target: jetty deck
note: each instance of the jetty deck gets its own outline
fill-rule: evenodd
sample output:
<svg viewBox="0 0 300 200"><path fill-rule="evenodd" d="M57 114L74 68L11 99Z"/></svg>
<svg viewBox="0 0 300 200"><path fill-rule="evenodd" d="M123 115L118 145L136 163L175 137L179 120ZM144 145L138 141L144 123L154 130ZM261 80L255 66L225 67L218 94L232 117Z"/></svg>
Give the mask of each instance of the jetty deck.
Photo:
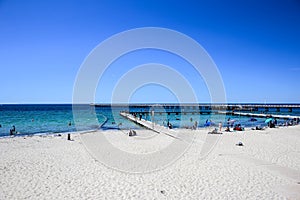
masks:
<svg viewBox="0 0 300 200"><path fill-rule="evenodd" d="M168 131L168 128L165 127L160 125L153 122L148 121L144 119L141 119L141 120L136 117L135 118L132 114L124 112L120 112L120 115L125 118L143 127L151 130L155 132L160 133L162 130L167 131Z"/></svg>
<svg viewBox="0 0 300 200"><path fill-rule="evenodd" d="M177 115L182 114L186 115L187 114L192 114L192 115L196 114L200 114L202 115L207 114L207 115L212 113L212 111L186 111L182 110L184 111L156 111L155 114L159 114L160 115L165 114L169 115L173 114ZM148 111L129 111L126 113L135 114L149 115L152 114Z"/></svg>
<svg viewBox="0 0 300 200"><path fill-rule="evenodd" d="M168 128L152 122L142 119L141 120L136 117L135 117L129 113L124 112L120 112L120 115L125 118L145 128L153 131L157 133L162 133L173 138L178 139L184 141L184 140L176 135L175 131L171 130L173 129L168 129Z"/></svg>

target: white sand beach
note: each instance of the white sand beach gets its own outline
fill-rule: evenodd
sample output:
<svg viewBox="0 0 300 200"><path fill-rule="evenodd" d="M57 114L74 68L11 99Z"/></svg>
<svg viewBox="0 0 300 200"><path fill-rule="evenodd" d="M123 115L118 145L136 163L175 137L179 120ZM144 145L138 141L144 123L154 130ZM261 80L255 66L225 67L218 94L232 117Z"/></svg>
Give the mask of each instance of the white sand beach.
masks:
<svg viewBox="0 0 300 200"><path fill-rule="evenodd" d="M137 136L129 137L121 131L108 131L88 133L83 137L78 134L72 134L72 141L67 141L67 135L57 136L52 135L5 138L0 138L0 199L300 199L300 126L267 129L262 131L247 130L242 132L225 132L221 135L211 135L211 137L219 137L219 141L209 154L204 158L200 156L208 130L175 130L181 133L181 137L185 134L194 134L195 138L191 144L181 156L173 162L154 171L145 173L130 173L114 169L98 160L86 145L86 138L91 139L98 134L104 136L110 144L124 152L141 155L159 151L164 149L177 139L163 134L158 135L150 130L136 130ZM123 158L113 158L115 163ZM240 141L245 146L236 146ZM187 142L184 137L181 142Z"/></svg>

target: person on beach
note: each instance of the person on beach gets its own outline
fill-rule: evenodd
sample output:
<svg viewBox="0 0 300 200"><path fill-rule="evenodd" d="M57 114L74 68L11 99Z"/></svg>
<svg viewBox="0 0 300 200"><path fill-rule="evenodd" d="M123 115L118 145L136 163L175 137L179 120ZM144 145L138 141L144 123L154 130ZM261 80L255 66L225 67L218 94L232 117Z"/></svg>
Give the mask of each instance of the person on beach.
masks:
<svg viewBox="0 0 300 200"><path fill-rule="evenodd" d="M135 130L130 129L129 134L128 132L128 136L136 136L137 135Z"/></svg>
<svg viewBox="0 0 300 200"><path fill-rule="evenodd" d="M228 118L227 123L228 127L230 124L231 129L233 127L235 120L231 120L231 118Z"/></svg>
<svg viewBox="0 0 300 200"><path fill-rule="evenodd" d="M229 127L230 123L230 116L227 120L227 124Z"/></svg>
<svg viewBox="0 0 300 200"><path fill-rule="evenodd" d="M274 120L273 120L269 122L268 125L269 128L275 128L275 124ZM277 121L276 122L277 124Z"/></svg>
<svg viewBox="0 0 300 200"><path fill-rule="evenodd" d="M285 126L288 127L289 125L289 121L287 119L285 122Z"/></svg>
<svg viewBox="0 0 300 200"><path fill-rule="evenodd" d="M172 125L169 121L168 119L167 123L167 127L170 129L172 129Z"/></svg>
<svg viewBox="0 0 300 200"><path fill-rule="evenodd" d="M196 121L195 121L193 126L193 130L196 130L198 126L198 122Z"/></svg>
<svg viewBox="0 0 300 200"><path fill-rule="evenodd" d="M236 124L233 130L238 131L243 131L244 129L245 128L241 127L241 124L237 124L237 126Z"/></svg>
<svg viewBox="0 0 300 200"><path fill-rule="evenodd" d="M222 122L219 122L219 132L223 131L222 130Z"/></svg>
<svg viewBox="0 0 300 200"><path fill-rule="evenodd" d="M10 130L10 135L14 135L16 133L16 129L14 125L13 125L11 129Z"/></svg>

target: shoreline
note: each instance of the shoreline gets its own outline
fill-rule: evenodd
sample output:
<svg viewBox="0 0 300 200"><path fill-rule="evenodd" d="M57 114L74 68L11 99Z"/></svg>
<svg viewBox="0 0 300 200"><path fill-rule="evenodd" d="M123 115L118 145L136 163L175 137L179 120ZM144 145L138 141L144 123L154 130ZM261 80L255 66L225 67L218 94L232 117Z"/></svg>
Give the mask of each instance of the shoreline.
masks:
<svg viewBox="0 0 300 200"><path fill-rule="evenodd" d="M25 137L42 136L53 135L62 134L60 135L71 134L76 134L93 132L102 131L100 132L113 131L120 131L124 130L129 131L130 129L138 131L141 130L150 130L141 126L139 127L141 128L123 128L125 129L119 128L104 128L85 130L74 131L58 132L47 132L27 133L23 133L19 134L19 133L12 135L4 135L0 136L0 139L3 138ZM218 124L214 124L216 125L208 126L198 126L196 130L208 130L217 129L219 128ZM300 126L300 124L286 126L281 124L273 128L270 128L266 125L260 128L263 128L263 130L270 129L284 128L296 126ZM243 132L249 130L257 131L259 130L254 130L255 126L244 126L244 130L242 131L235 131L231 126L230 128L230 132ZM192 126L190 127L173 128L173 130L194 130ZM225 123L222 127L222 131L224 134L226 126L226 124Z"/></svg>

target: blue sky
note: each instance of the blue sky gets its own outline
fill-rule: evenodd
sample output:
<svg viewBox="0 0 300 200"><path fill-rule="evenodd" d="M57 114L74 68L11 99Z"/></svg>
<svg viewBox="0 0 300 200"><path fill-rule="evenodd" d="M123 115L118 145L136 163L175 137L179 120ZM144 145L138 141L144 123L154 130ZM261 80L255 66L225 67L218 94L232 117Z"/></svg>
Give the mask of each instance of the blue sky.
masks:
<svg viewBox="0 0 300 200"><path fill-rule="evenodd" d="M99 43L113 35L126 30L141 27L162 27L172 29L184 33L195 40L204 47L216 64L223 79L228 102L289 103L300 103L299 81L300 75L300 2L296 0L280 1L185 1L113 1L42 1L0 0L0 82L1 88L0 103L68 103L72 102L73 85L80 66L86 57ZM186 62L166 53L154 51L137 52L121 58L112 65L98 85L96 96L96 102L110 102L110 92L122 74L139 64L147 62L158 62L166 63L181 73L188 79L195 90L200 102L210 102L209 96L201 77L193 77L193 70ZM162 88L156 85L149 85L136 91L132 97L131 102L165 102L176 101L174 95L166 88Z"/></svg>

